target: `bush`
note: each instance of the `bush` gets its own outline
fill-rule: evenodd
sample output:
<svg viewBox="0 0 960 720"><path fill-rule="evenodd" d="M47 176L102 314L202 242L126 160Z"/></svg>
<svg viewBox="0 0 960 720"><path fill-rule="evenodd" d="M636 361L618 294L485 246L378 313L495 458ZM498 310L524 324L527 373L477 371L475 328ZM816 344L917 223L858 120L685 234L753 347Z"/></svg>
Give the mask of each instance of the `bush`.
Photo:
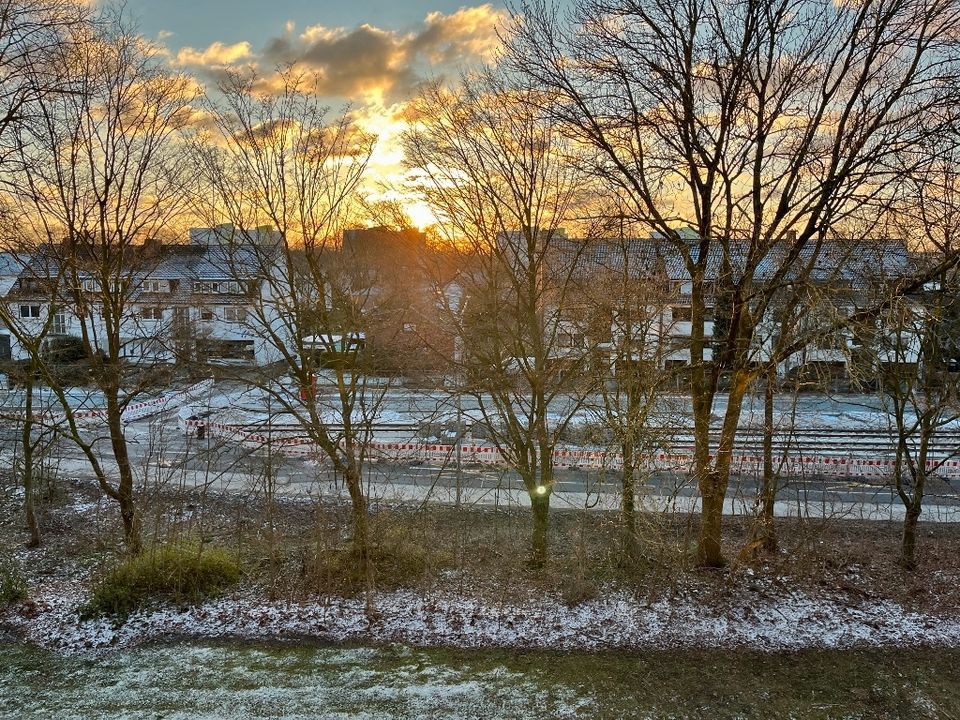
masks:
<svg viewBox="0 0 960 720"><path fill-rule="evenodd" d="M237 583L241 576L241 569L235 555L221 548L203 548L195 544L172 544L147 548L139 555L125 559L106 573L95 586L91 600L82 613L85 617L104 615L126 616L131 612L153 601L166 599L179 603L196 603L220 593Z"/></svg>
<svg viewBox="0 0 960 720"><path fill-rule="evenodd" d="M424 528L406 518L386 513L377 518L371 525L372 536L371 555L376 586L384 590L415 587L435 574L437 570L455 566L453 552L436 539L422 536ZM320 592L354 592L364 587L366 579L350 546L319 552L305 563L306 573L315 589Z"/></svg>
<svg viewBox="0 0 960 720"><path fill-rule="evenodd" d="M27 585L26 581L17 565L12 559L0 557L0 604L9 604L25 600L27 596Z"/></svg>
<svg viewBox="0 0 960 720"><path fill-rule="evenodd" d="M73 336L52 336L44 344L43 351L46 361L57 364L72 364L77 363L87 358L86 348L81 338Z"/></svg>

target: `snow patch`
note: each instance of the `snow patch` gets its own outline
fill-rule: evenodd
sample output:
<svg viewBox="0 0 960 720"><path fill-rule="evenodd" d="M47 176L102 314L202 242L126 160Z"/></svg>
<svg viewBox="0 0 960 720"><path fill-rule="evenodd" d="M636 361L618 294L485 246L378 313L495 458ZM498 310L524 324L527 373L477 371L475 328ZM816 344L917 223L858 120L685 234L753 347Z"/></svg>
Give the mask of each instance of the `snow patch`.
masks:
<svg viewBox="0 0 960 720"><path fill-rule="evenodd" d="M183 610L168 606L135 613L120 626L107 619L80 621L77 610L86 596L81 584L70 587L49 588L34 599L30 614L14 607L0 614L0 622L40 646L74 653L108 647L127 647L168 637L277 639L306 637L332 642L400 643L421 646L540 648L583 650L626 648L656 648L739 647L773 651L799 649L933 645L960 646L960 619L911 612L892 601L874 601L851 605L844 596L817 598L799 592L747 601L723 609L687 599L648 603L621 591L568 608L559 597L547 597L528 604L495 604L447 593L422 595L406 590L375 595L376 612L369 618L363 599L334 597L299 603L271 603L254 595L226 597Z"/></svg>

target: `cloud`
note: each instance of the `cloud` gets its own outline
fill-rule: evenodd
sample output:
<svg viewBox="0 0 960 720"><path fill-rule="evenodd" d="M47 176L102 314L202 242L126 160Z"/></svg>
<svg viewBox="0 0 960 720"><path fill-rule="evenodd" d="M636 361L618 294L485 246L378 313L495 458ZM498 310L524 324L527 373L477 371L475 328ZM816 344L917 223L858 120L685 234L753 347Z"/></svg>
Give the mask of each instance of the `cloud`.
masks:
<svg viewBox="0 0 960 720"><path fill-rule="evenodd" d="M225 67L252 58L252 48L250 42L244 41L229 45L216 41L203 50L197 50L191 47L184 47L177 52L175 63L181 66L205 68L209 69Z"/></svg>
<svg viewBox="0 0 960 720"><path fill-rule="evenodd" d="M318 91L325 96L345 98L355 102L376 99L390 104L410 98L425 75L443 75L457 65L489 59L498 44L497 29L506 19L506 12L486 4L462 8L452 13L430 12L420 26L408 32L382 28L369 24L348 28L312 25L299 32L292 22L286 23L284 33L269 40L260 52L255 53L248 41L228 45L218 41L201 50L190 47L179 49L174 63L208 77L217 78L225 68L242 64L257 66L265 88L270 86L269 74L279 65L296 65L316 72L319 78Z"/></svg>
<svg viewBox="0 0 960 720"><path fill-rule="evenodd" d="M506 13L495 9L488 4L476 7L464 7L449 15L438 12L431 12L426 18L424 30L413 39L411 46L414 52L424 54L432 64L450 63L465 58L489 59L499 43L497 29L506 19Z"/></svg>
<svg viewBox="0 0 960 720"><path fill-rule="evenodd" d="M369 25L362 25L351 30L331 29L320 26L309 27L298 36L277 37L269 43L263 54L263 59L270 64L297 64L317 71L320 77L319 90L323 95L350 97L378 92L407 91L416 83L416 77L410 65L405 39L394 32L380 29Z"/></svg>
<svg viewBox="0 0 960 720"><path fill-rule="evenodd" d="M425 78L441 78L454 72L458 67L490 59L500 44L496 29L505 25L507 13L487 3L449 13L430 12L417 27L404 31L365 24L349 28L314 25L300 29L292 22L286 23L284 31L257 50L247 41L229 45L218 41L200 50L188 46L171 54L172 62L200 80L220 82L229 68L252 69L256 91L268 95L282 91L283 83L277 67L291 65L316 73L316 92L331 99L347 99L352 107L344 141L334 154L347 157L377 137L368 165L365 188L375 195L383 192L382 187L390 187L405 197L412 196L399 140L402 132L415 117L409 102ZM212 120L202 112L193 119L197 127L208 127ZM410 200L407 208L423 220L422 207L419 213ZM331 139L326 133L317 139L329 145ZM259 131L271 132L266 126Z"/></svg>

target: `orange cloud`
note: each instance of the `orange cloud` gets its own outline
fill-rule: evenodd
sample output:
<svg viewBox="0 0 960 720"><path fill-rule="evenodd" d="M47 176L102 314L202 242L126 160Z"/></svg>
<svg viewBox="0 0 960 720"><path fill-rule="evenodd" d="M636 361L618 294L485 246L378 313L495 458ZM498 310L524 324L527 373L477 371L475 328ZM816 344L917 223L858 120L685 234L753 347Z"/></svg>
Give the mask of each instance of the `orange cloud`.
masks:
<svg viewBox="0 0 960 720"><path fill-rule="evenodd" d="M233 65L242 60L249 60L252 56L252 48L250 42L244 41L229 45L216 41L201 51L188 46L179 50L175 59L176 64L183 66L195 66L212 68Z"/></svg>
<svg viewBox="0 0 960 720"><path fill-rule="evenodd" d="M298 65L316 72L319 80L317 92L332 97L343 97L352 101L373 99L391 104L408 99L414 94L424 75L441 75L457 66L489 59L500 42L496 31L506 20L506 12L486 4L474 7L464 7L452 13L431 12L425 18L420 29L406 33L365 24L353 28L310 26L298 33L293 23L287 23L284 33L268 41L262 51L256 53L248 41L231 44L215 42L204 49L186 47L179 50L174 59L175 64L194 69L198 74L216 78L224 68L244 64L262 68L264 87L270 87L269 70L279 65Z"/></svg>
<svg viewBox="0 0 960 720"><path fill-rule="evenodd" d="M280 91L283 85L274 67L291 64L315 73L315 92L323 96L347 99L351 105L349 142L334 154L348 154L376 137L363 188L372 200L400 201L419 227L435 222L427 207L411 191L416 184L404 169L400 138L402 131L417 119L409 102L425 78L441 78L465 65L489 60L499 45L497 30L506 24L508 13L485 4L448 13L430 12L419 27L407 33L366 24L350 28L313 25L300 30L290 21L282 34L270 40L261 50L255 50L248 41L231 44L215 42L203 49L185 47L175 53L171 62L206 80L220 81L228 68L244 66L255 71L255 88L258 93L270 94ZM210 119L200 112L195 119L196 126L208 125Z"/></svg>
<svg viewBox="0 0 960 720"><path fill-rule="evenodd" d="M411 44L413 50L422 54L433 64L457 62L464 58L489 59L499 44L497 29L508 19L505 11L495 9L489 4L476 7L464 7L449 15L439 12L430 12L425 21L426 29L416 36Z"/></svg>

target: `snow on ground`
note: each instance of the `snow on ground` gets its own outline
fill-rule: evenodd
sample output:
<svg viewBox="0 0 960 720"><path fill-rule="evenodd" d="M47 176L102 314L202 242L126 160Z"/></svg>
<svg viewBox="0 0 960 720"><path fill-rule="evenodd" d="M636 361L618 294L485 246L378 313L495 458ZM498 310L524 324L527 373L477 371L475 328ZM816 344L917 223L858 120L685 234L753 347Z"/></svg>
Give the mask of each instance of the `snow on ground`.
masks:
<svg viewBox="0 0 960 720"><path fill-rule="evenodd" d="M371 720L437 718L468 720L535 717L568 718L596 716L597 697L574 678L546 688L536 681L543 673L541 667L520 671L498 664L479 673L471 666L439 662L423 652L394 646L389 648L312 647L303 649L178 643L171 646L159 645L93 657L50 659L13 646L0 647L0 716L8 717L67 720L95 718L163 718L183 720L239 718ZM12 661L12 667L3 665L4 658Z"/></svg>
<svg viewBox="0 0 960 720"><path fill-rule="evenodd" d="M44 586L29 605L0 613L0 623L37 645L66 652L80 652L109 647L128 647L168 637L274 639L306 637L335 642L351 641L436 646L577 649L737 647L771 651L809 648L898 647L925 645L960 647L960 619L910 612L891 601L852 603L842 596L816 598L800 592L746 596L719 609L691 599L660 600L650 603L619 591L570 607L558 597L539 597L526 604L497 604L447 593L419 594L408 590L376 594L373 617L368 616L363 598L331 597L308 602L269 602L253 594L221 598L190 608L161 607L135 613L121 626L105 619L81 621L76 611L84 599L84 587L76 582Z"/></svg>

